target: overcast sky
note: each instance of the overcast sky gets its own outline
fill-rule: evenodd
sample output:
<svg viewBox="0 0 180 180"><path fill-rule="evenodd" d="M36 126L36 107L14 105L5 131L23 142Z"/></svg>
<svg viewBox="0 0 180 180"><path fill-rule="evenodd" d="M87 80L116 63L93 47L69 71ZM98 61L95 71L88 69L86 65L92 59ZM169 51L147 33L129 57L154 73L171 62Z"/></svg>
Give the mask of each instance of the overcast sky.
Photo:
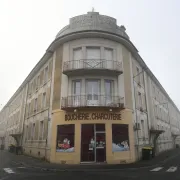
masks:
<svg viewBox="0 0 180 180"><path fill-rule="evenodd" d="M124 25L131 40L138 50L141 56L166 90L172 99L180 109L180 82L179 78L180 64L180 19L180 0L0 0L0 76L1 80L0 87L0 108L2 108L27 76L31 70L44 54L48 46L54 39L59 30L69 23L69 18L78 15L85 14L94 7L96 12L116 18L119 25Z"/></svg>

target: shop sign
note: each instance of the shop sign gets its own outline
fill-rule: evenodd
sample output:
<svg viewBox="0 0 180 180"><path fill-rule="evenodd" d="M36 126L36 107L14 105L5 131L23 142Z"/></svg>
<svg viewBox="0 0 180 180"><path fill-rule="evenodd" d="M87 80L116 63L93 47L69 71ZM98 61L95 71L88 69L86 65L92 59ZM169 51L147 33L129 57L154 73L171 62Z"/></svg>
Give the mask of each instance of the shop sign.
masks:
<svg viewBox="0 0 180 180"><path fill-rule="evenodd" d="M121 120L121 114L113 113L69 113L71 114L66 114L65 117L65 121L80 120Z"/></svg>

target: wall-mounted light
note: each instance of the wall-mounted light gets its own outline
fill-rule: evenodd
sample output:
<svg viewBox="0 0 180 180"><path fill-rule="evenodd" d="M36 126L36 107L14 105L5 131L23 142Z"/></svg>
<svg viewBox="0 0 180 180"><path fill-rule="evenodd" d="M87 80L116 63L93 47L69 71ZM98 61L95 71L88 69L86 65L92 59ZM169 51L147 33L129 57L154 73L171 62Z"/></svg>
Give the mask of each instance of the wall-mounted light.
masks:
<svg viewBox="0 0 180 180"><path fill-rule="evenodd" d="M112 112L112 109L109 109L110 112Z"/></svg>
<svg viewBox="0 0 180 180"><path fill-rule="evenodd" d="M74 112L77 112L77 109L74 109Z"/></svg>

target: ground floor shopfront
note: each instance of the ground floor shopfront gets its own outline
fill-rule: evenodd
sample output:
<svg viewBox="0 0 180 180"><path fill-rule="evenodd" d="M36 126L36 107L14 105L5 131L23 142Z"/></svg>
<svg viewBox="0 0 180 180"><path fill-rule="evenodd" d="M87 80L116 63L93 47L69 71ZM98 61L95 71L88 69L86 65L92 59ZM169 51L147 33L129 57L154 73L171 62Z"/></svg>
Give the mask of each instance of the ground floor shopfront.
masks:
<svg viewBox="0 0 180 180"><path fill-rule="evenodd" d="M132 119L132 112L129 110L124 110L120 112L95 111L77 112L76 113L72 112L66 112L61 110L53 111L52 118L52 134L50 162L55 163L78 164L83 163L103 163L105 162L109 164L124 163L130 163L135 161L134 146L134 137Z"/></svg>

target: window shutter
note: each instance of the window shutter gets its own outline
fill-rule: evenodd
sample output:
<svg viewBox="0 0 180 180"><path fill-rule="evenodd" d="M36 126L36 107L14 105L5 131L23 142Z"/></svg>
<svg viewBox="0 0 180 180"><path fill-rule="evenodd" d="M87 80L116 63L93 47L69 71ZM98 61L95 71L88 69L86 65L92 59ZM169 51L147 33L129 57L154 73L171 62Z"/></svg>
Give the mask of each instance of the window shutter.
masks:
<svg viewBox="0 0 180 180"><path fill-rule="evenodd" d="M31 137L32 125L32 123L29 123L29 127L28 138L30 141Z"/></svg>
<svg viewBox="0 0 180 180"><path fill-rule="evenodd" d="M93 60L96 59L94 60L98 59L99 61L100 57L100 48L93 47L95 48L91 47L87 47L86 50L87 48L86 54L87 52L87 59Z"/></svg>
<svg viewBox="0 0 180 180"><path fill-rule="evenodd" d="M35 140L38 140L39 127L39 121L37 121L35 125Z"/></svg>
<svg viewBox="0 0 180 180"><path fill-rule="evenodd" d="M47 117L44 121L44 130L43 139L46 140L48 132L48 119Z"/></svg>
<svg viewBox="0 0 180 180"><path fill-rule="evenodd" d="M146 110L146 101L144 93L142 96L142 104L143 110Z"/></svg>
<svg viewBox="0 0 180 180"><path fill-rule="evenodd" d="M43 79L44 71L42 70L40 74L40 86L43 85Z"/></svg>
<svg viewBox="0 0 180 180"><path fill-rule="evenodd" d="M49 70L48 75L48 79L51 79L52 73L52 65L53 61L51 60L49 64Z"/></svg>
<svg viewBox="0 0 180 180"><path fill-rule="evenodd" d="M28 117L28 113L29 109L27 108L29 108L29 104L26 104L26 117Z"/></svg>
<svg viewBox="0 0 180 180"><path fill-rule="evenodd" d="M73 60L81 60L82 58L82 48L77 48L73 50Z"/></svg>
<svg viewBox="0 0 180 180"><path fill-rule="evenodd" d="M139 97L138 92L135 87L135 92L136 104L136 108L139 108Z"/></svg>
<svg viewBox="0 0 180 180"><path fill-rule="evenodd" d="M48 87L46 91L46 107L49 107L50 105L50 87Z"/></svg>
<svg viewBox="0 0 180 180"><path fill-rule="evenodd" d="M41 109L41 94L39 94L38 96L38 100L37 104L38 102L37 107L37 111L40 111Z"/></svg>
<svg viewBox="0 0 180 180"><path fill-rule="evenodd" d="M31 115L34 114L34 99L32 99L31 102Z"/></svg>

